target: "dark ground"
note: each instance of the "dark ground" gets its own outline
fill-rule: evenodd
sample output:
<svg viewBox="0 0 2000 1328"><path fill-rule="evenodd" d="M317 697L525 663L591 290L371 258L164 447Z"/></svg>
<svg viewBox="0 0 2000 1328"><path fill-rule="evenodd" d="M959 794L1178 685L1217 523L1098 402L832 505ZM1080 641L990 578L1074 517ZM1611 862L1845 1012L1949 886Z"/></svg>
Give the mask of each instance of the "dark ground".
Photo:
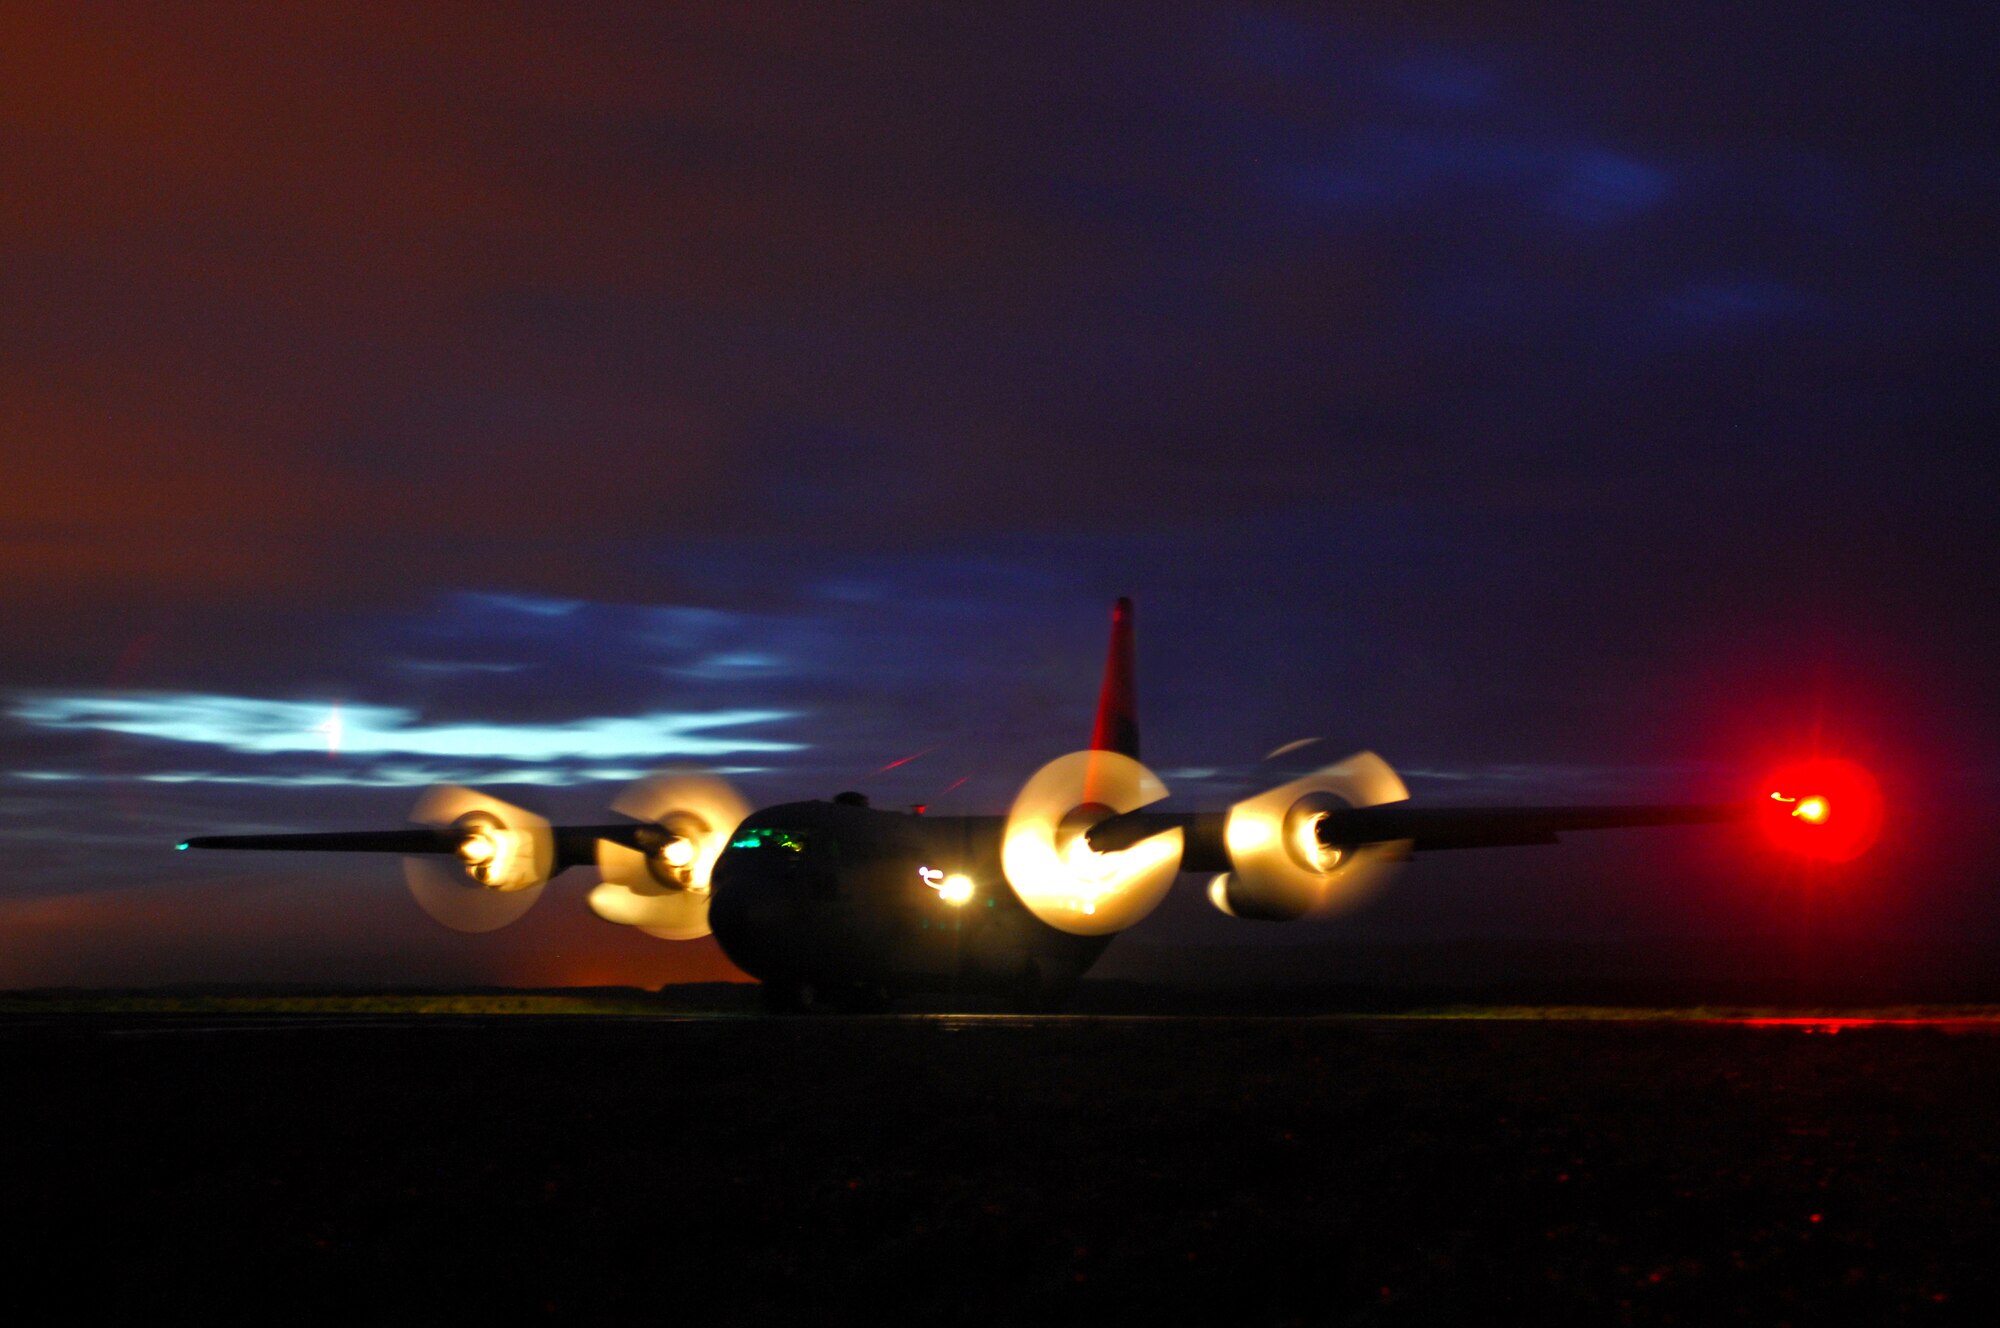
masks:
<svg viewBox="0 0 2000 1328"><path fill-rule="evenodd" d="M1478 1323L1512 1312L1538 1322L1905 1323L1985 1318L1997 1298L2000 1036L1909 1027L1771 1028L1664 1022L1199 1018L797 1018L147 1015L16 1013L0 1016L8 1208L30 1228L5 1247L14 1299L53 1289L64 1322L107 1302L210 1319L554 1317L699 1323L861 1319L942 1322Z"/></svg>

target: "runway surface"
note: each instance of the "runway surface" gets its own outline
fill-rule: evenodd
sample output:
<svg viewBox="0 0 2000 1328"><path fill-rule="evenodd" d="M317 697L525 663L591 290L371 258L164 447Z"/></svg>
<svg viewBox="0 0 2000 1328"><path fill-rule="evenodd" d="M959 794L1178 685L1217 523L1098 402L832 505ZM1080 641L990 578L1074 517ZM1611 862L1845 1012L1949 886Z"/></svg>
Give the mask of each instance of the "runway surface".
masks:
<svg viewBox="0 0 2000 1328"><path fill-rule="evenodd" d="M1248 1323L1476 1323L1511 1308L1549 1322L1947 1322L1994 1304L2000 1045L1991 1016L1954 1012L1942 1023L1851 1023L1826 1014L1787 1024L1620 1020L918 1016L784 1019L690 1014L532 1015L13 1012L0 1016L0 1050L14 1071L3 1136L10 1197L34 1227L7 1250L15 1287L56 1294L71 1310L177 1306L189 1314L423 1319L445 1314L785 1323L856 1312L877 1320L970 1323L1199 1318Z"/></svg>

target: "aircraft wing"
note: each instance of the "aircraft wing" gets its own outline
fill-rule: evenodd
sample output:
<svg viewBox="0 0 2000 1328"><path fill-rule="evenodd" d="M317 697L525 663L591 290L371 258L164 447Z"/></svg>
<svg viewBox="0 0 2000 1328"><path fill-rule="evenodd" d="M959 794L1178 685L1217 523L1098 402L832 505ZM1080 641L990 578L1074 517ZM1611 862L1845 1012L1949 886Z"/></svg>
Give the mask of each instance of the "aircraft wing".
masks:
<svg viewBox="0 0 2000 1328"><path fill-rule="evenodd" d="M1317 830L1322 842L1355 846L1373 843L1407 842L1416 851L1555 844L1563 834L1577 831L1717 823L1749 818L1756 808L1747 804L1534 806L1516 807L1430 807L1398 802L1328 811ZM1175 827L1185 831L1184 871L1226 871L1231 866L1225 840L1227 813L1167 813L1140 810L1099 823L1087 836L1093 848L1111 852Z"/></svg>
<svg viewBox="0 0 2000 1328"><path fill-rule="evenodd" d="M1415 850L1430 850L1552 844L1563 834L1576 831L1715 823L1745 819L1753 809L1743 804L1701 805L1626 805L1502 807L1429 807L1400 803L1333 811L1321 835L1334 842L1366 843L1408 840Z"/></svg>
<svg viewBox="0 0 2000 1328"><path fill-rule="evenodd" d="M449 826L414 826L396 830L349 832L194 837L178 844L179 848L285 851L385 853L403 855L456 854L464 841L464 832ZM554 871L596 863L596 841L604 840L639 850L638 835L653 828L637 821L603 825L551 827L554 843Z"/></svg>

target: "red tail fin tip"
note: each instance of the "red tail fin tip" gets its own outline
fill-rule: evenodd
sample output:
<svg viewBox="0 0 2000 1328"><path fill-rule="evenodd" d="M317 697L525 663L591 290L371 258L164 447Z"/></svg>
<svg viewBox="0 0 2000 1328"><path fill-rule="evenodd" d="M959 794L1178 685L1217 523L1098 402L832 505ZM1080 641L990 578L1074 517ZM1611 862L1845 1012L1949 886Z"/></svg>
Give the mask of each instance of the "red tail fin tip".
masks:
<svg viewBox="0 0 2000 1328"><path fill-rule="evenodd" d="M1113 607L1111 638L1091 743L1092 749L1118 752L1136 759L1140 755L1134 680L1134 609L1130 597L1120 597Z"/></svg>

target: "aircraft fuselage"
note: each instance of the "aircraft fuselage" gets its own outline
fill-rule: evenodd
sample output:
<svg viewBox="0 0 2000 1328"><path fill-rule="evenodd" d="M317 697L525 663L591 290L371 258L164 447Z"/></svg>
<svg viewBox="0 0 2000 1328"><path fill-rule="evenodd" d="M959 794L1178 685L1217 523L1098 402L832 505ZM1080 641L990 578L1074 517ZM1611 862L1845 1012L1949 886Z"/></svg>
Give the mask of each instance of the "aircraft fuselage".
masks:
<svg viewBox="0 0 2000 1328"><path fill-rule="evenodd" d="M743 821L716 863L711 879L710 926L725 955L784 999L821 999L860 1004L906 992L993 992L1025 1005L1059 998L1103 952L1111 938L1075 936L1050 927L1027 910L1008 887L1000 867L1001 817L929 817L816 800L764 808ZM971 881L970 897L955 903L942 882L955 875Z"/></svg>

